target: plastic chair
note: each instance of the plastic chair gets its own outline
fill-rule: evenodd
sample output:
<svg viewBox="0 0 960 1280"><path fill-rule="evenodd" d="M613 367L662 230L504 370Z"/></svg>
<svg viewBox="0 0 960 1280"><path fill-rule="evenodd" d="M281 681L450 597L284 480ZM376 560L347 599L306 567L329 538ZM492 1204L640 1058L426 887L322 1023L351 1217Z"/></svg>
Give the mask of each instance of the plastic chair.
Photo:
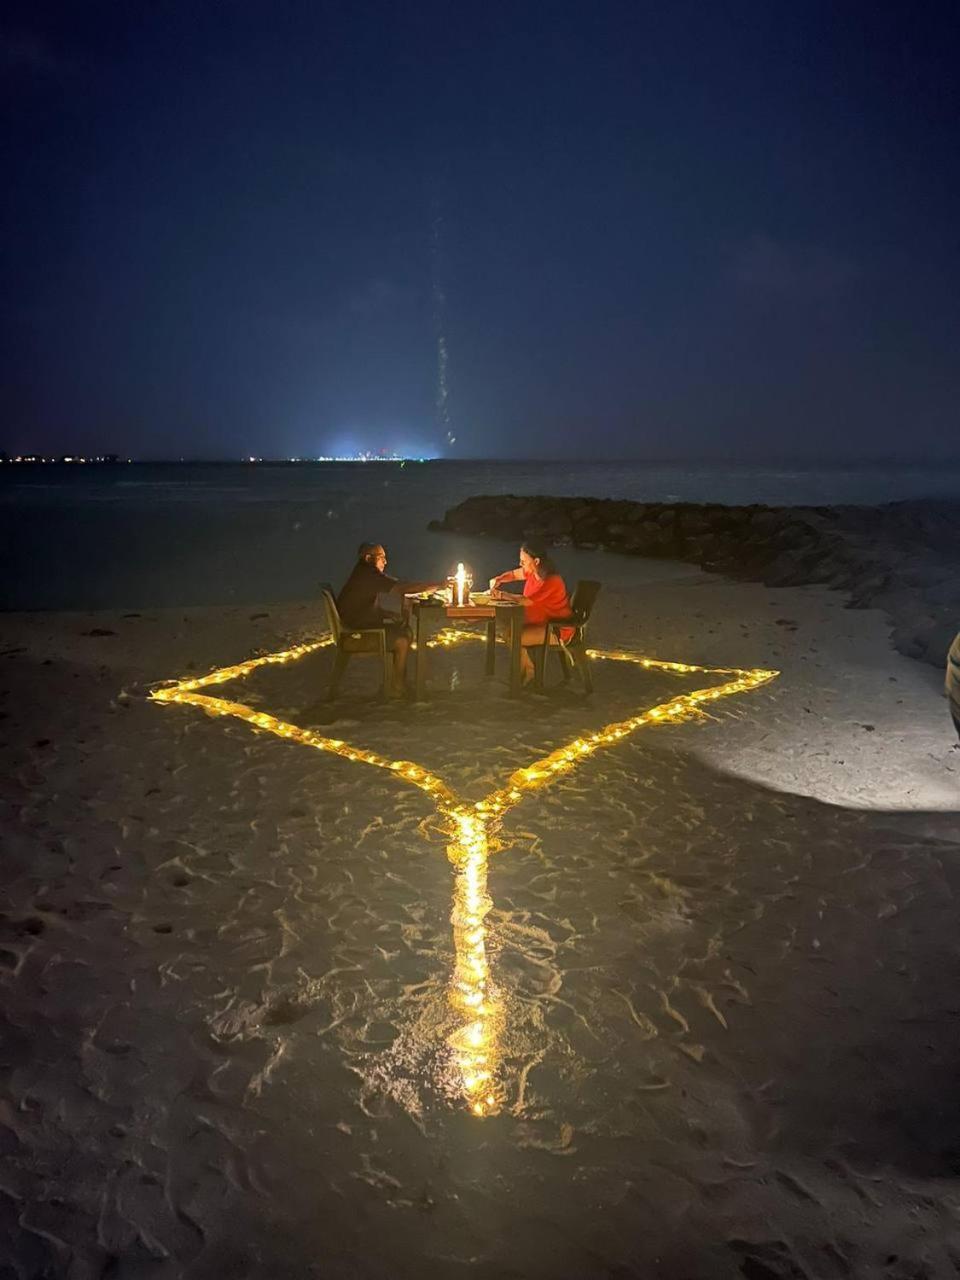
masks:
<svg viewBox="0 0 960 1280"><path fill-rule="evenodd" d="M543 690L547 649L555 648L565 683L569 681L573 670L578 672L583 682L585 693L590 694L594 690L584 641L586 629L602 584L596 581L583 580L578 583L571 602L571 612L568 618L550 620L546 625L543 645L529 647L535 670L534 687L539 690ZM561 640L561 630L574 628L574 635L567 641Z"/></svg>
<svg viewBox="0 0 960 1280"><path fill-rule="evenodd" d="M386 631L384 627L355 629L345 627L340 616L332 586L328 583L322 583L321 592L331 633L335 641L337 650L327 696L330 701L334 700L342 677L352 656L373 656L381 659L383 670L383 696L389 696L392 683L393 661L392 649L388 647Z"/></svg>

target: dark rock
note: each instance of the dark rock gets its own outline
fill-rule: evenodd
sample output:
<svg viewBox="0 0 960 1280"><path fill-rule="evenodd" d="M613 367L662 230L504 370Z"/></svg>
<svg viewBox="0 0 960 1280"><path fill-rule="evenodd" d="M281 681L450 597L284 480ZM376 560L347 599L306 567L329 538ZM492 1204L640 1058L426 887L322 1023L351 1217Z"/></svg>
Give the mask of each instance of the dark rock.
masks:
<svg viewBox="0 0 960 1280"><path fill-rule="evenodd" d="M894 643L901 652L941 665L953 634L960 625L960 581L950 568L960 556L960 504L950 501L897 502L876 507L774 507L758 504L739 506L686 503L637 503L624 500L500 495L472 497L447 512L443 520L429 522L430 530L515 538L535 535L550 543L586 548L608 547L622 553L677 558L744 580L759 580L776 587L820 583L849 592L851 608L884 608L894 621Z"/></svg>
<svg viewBox="0 0 960 1280"><path fill-rule="evenodd" d="M594 544L602 539L605 534L605 528L602 522L595 516L591 518L585 518L574 524L573 533L574 540L577 545L584 546L589 542Z"/></svg>
<svg viewBox="0 0 960 1280"><path fill-rule="evenodd" d="M573 530L572 522L568 514L563 511L557 511L536 517L528 524L527 532L545 537L549 539L570 534Z"/></svg>

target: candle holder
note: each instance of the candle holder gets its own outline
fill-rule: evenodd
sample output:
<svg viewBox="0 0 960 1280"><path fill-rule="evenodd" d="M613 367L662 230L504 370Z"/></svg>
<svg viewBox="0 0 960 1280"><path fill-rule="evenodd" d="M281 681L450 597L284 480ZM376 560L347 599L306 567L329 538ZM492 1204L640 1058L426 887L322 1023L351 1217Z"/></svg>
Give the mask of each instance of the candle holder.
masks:
<svg viewBox="0 0 960 1280"><path fill-rule="evenodd" d="M473 576L462 563L458 563L456 572L448 577L451 606L462 607L468 605L470 600L470 591L473 584Z"/></svg>

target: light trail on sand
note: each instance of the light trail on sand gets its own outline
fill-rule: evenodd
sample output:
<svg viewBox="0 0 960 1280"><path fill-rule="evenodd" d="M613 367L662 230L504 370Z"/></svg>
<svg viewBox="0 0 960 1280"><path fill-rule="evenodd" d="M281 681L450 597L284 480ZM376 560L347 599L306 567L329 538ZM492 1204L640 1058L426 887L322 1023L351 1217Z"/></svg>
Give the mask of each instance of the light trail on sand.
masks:
<svg viewBox="0 0 960 1280"><path fill-rule="evenodd" d="M158 703L194 706L213 716L231 717L285 740L390 772L432 797L447 842L447 854L454 868L452 920L455 961L449 999L459 1023L448 1041L461 1095L474 1115L481 1117L497 1113L504 1098L497 1071L504 1010L490 973L485 919L492 906L488 891L488 863L503 817L525 797L581 765L598 750L614 746L645 725L679 723L702 715L707 704L754 690L778 678L778 670L711 667L666 661L622 650L587 650L592 659L627 663L676 675L708 674L730 677L719 684L693 690L577 737L530 764L514 771L502 787L475 802L462 798L441 777L414 762L389 757L297 725L241 703L200 692L209 687L245 677L262 666L287 664L334 643L331 636L215 670L204 676L181 679L153 690L149 698ZM430 646L447 647L484 638L475 632L446 628L436 634Z"/></svg>

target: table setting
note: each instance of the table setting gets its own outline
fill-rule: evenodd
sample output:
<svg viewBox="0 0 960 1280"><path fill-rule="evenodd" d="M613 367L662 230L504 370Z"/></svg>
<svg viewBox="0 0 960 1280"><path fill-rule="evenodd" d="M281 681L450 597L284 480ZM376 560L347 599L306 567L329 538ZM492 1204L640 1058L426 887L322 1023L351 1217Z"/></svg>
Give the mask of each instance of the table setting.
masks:
<svg viewBox="0 0 960 1280"><path fill-rule="evenodd" d="M518 698L521 688L520 659L524 611L522 597L488 591L472 591L473 575L461 562L447 579L448 587L437 590L413 593L405 597L413 622L417 655L415 681L415 701L427 700L427 642L431 626L441 620L464 622L481 621L486 622L485 677L493 677L495 673L495 648L498 623L503 623L509 637L510 664L509 679L509 695Z"/></svg>

